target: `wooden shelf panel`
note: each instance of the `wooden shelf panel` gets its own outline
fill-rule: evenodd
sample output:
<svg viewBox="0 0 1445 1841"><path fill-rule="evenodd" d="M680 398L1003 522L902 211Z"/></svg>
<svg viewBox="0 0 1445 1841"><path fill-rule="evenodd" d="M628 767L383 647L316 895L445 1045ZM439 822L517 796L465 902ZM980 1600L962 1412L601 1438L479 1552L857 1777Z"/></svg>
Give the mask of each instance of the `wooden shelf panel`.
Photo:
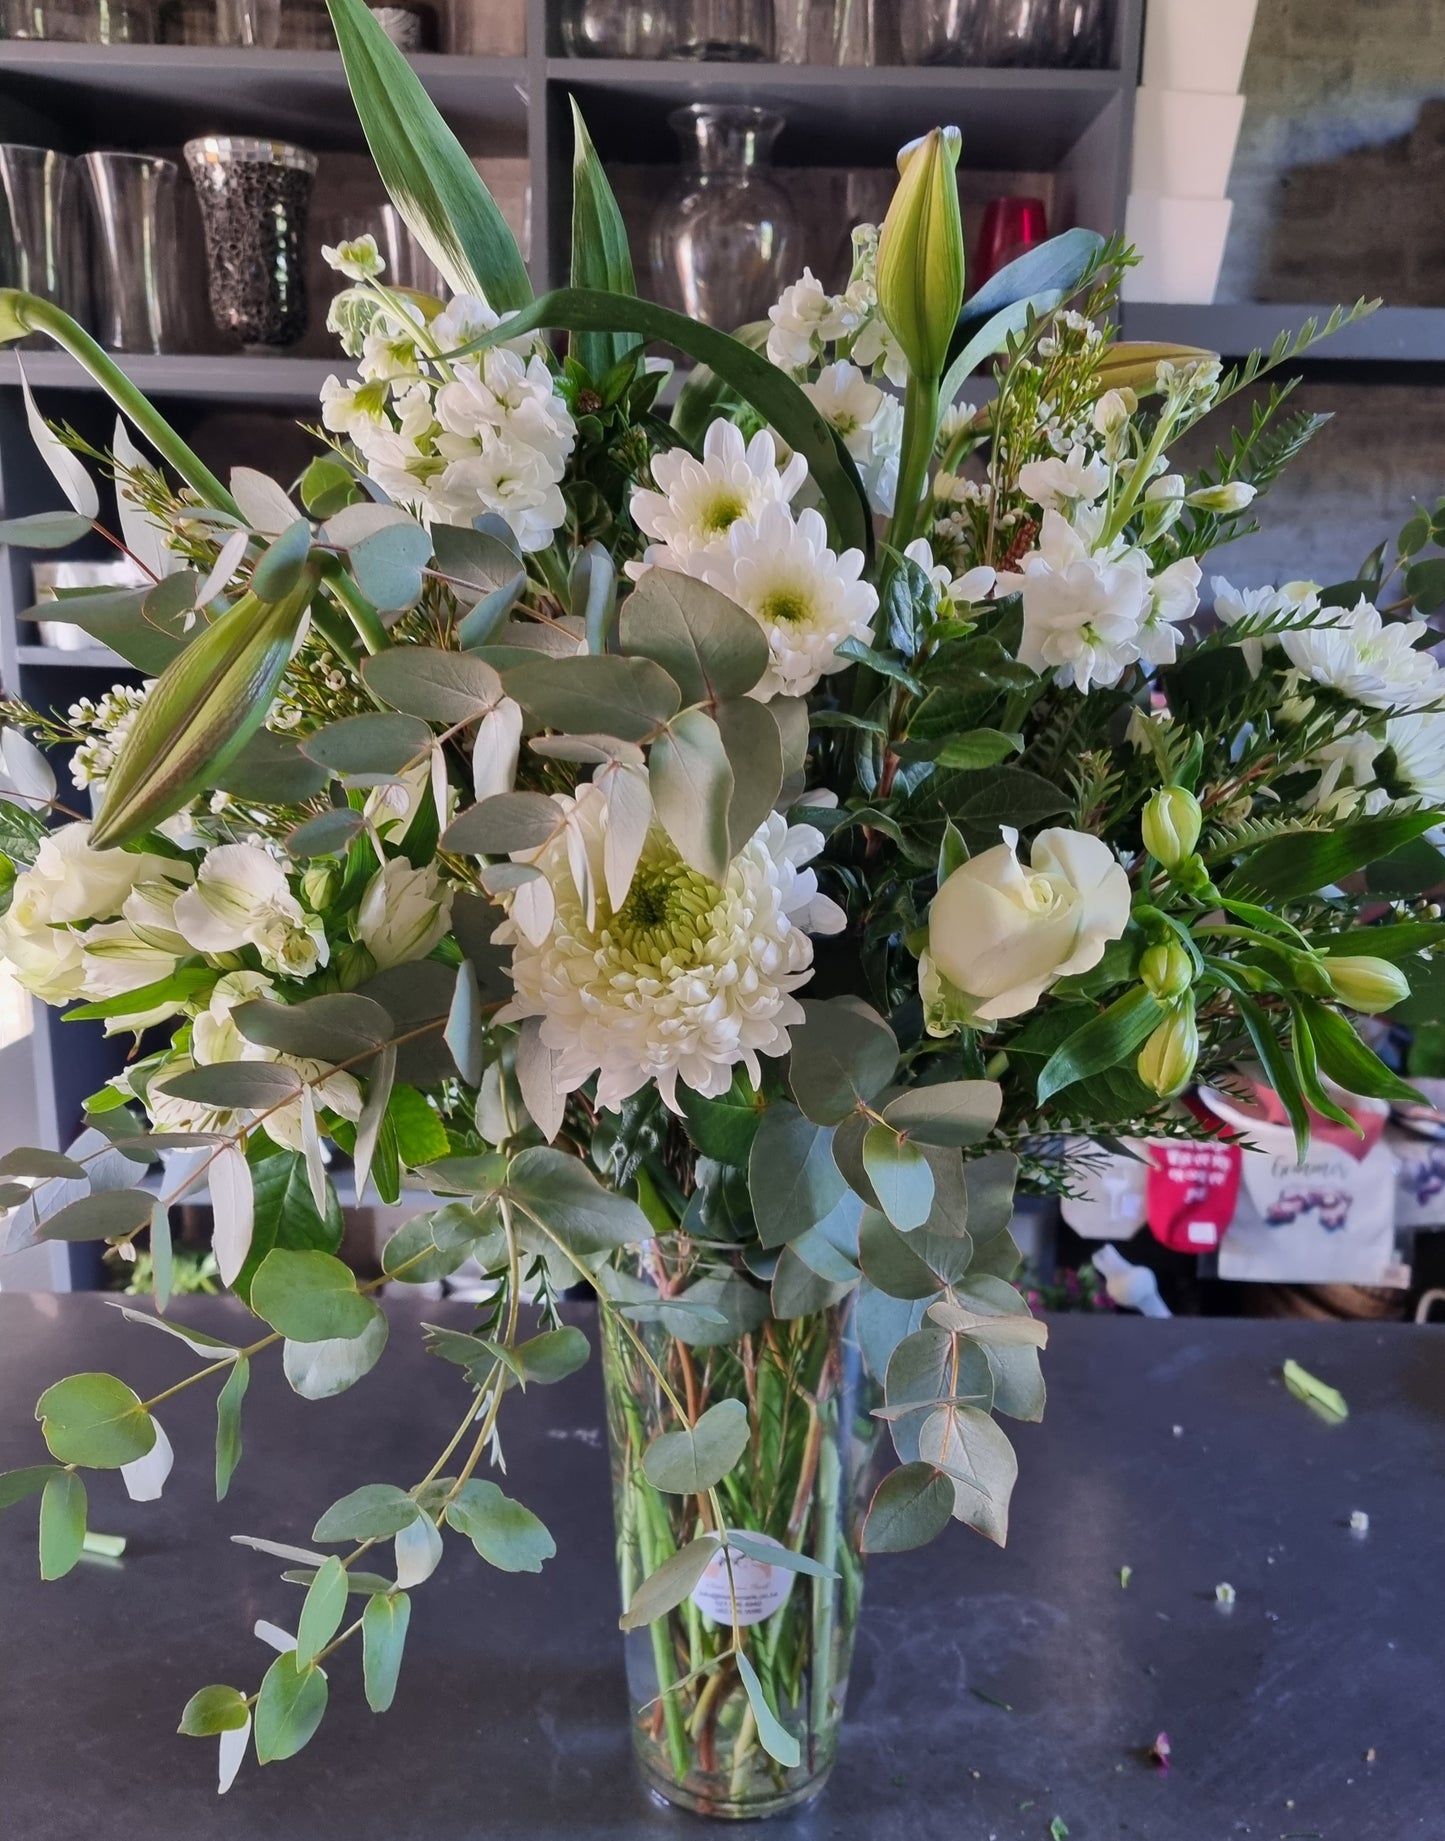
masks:
<svg viewBox="0 0 1445 1841"><path fill-rule="evenodd" d="M98 145L145 146L175 145L195 134L211 132L258 133L293 139L316 150L359 150L365 145L338 53L203 47L74 44L4 41L0 43L0 102L23 103L29 112L49 116L74 152ZM423 54L411 60L429 94L471 153L523 152L527 133L526 60Z"/></svg>
<svg viewBox="0 0 1445 1841"><path fill-rule="evenodd" d="M349 362L339 348L335 359L299 358L286 355L204 354L114 354L117 363L147 395L269 405L309 412L318 419L321 386L328 375L345 372ZM94 391L99 388L85 369L67 353L59 350L16 352L0 351L0 387L20 384L21 367L33 388Z"/></svg>
<svg viewBox="0 0 1445 1841"><path fill-rule="evenodd" d="M1239 358L1256 349L1268 349L1283 330L1297 331L1310 317L1323 324L1332 308L1266 302L1201 305L1126 303L1122 309L1122 335L1128 339L1197 345L1217 351L1226 358ZM1376 363L1445 365L1445 308L1384 308L1312 349L1300 362L1312 365Z"/></svg>
<svg viewBox="0 0 1445 1841"><path fill-rule="evenodd" d="M989 70L882 67L862 69L817 66L615 62L607 60L553 59L546 66L550 85L576 94L605 158L675 163L678 143L666 123L669 111L693 101L742 102L773 108L788 121L777 148L778 164L891 165L900 146L934 125L957 123L964 133L963 166L1002 170L1046 170L1058 164L1123 90L1118 71Z"/></svg>
<svg viewBox="0 0 1445 1841"><path fill-rule="evenodd" d="M17 647L16 658L20 666L52 669L118 671L136 676L135 668L110 649L102 646L92 646L75 650L36 644L23 644ZM31 628L31 622L22 622L21 631ZM62 618L58 604L55 618Z"/></svg>

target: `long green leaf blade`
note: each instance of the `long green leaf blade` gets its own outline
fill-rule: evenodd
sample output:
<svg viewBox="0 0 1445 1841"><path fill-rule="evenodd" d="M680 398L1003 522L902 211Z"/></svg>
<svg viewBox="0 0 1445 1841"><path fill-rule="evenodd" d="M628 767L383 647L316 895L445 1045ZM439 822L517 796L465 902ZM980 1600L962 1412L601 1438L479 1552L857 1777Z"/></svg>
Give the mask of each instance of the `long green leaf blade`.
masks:
<svg viewBox="0 0 1445 1841"><path fill-rule="evenodd" d="M636 295L635 273L623 218L574 96L571 100L574 140L571 284L574 289L588 289L631 297ZM575 355L594 379L600 379L641 343L637 335L588 332L576 334Z"/></svg>
<svg viewBox="0 0 1445 1841"><path fill-rule="evenodd" d="M412 68L362 0L327 0L352 96L380 176L407 224L454 290L482 295L496 311L505 313L532 300L532 290L520 250L498 206L457 139L434 106Z"/></svg>

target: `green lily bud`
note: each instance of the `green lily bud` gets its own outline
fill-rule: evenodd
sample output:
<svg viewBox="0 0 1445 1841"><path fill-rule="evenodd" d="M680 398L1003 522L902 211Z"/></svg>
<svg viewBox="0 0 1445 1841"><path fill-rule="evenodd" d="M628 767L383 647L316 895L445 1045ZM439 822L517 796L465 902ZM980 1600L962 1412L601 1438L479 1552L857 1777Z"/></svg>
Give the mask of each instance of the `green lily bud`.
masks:
<svg viewBox="0 0 1445 1841"><path fill-rule="evenodd" d="M365 945L359 942L354 942L342 948L335 958L335 968L340 988L344 991L354 990L377 974L377 966L374 957Z"/></svg>
<svg viewBox="0 0 1445 1841"><path fill-rule="evenodd" d="M963 301L965 258L956 173L961 147L961 131L951 127L935 130L902 150L898 162L901 177L881 233L877 267L877 296L882 317L898 341L915 378L938 380L943 374Z"/></svg>
<svg viewBox="0 0 1445 1841"><path fill-rule="evenodd" d="M288 594L270 605L248 592L175 658L155 684L130 731L107 785L100 813L91 826L90 841L94 849L117 848L138 839L184 807L203 787L214 786L223 770L266 719L317 583L309 567Z"/></svg>
<svg viewBox="0 0 1445 1841"><path fill-rule="evenodd" d="M335 898L340 886L341 877L338 867L331 863L312 863L304 872L301 881L301 893L306 908L314 913L323 913Z"/></svg>
<svg viewBox="0 0 1445 1841"><path fill-rule="evenodd" d="M1147 850L1167 870L1177 869L1194 853L1202 828L1202 811L1194 795L1182 787L1171 786L1160 789L1153 795L1145 809L1142 822L1143 840Z"/></svg>
<svg viewBox="0 0 1445 1841"><path fill-rule="evenodd" d="M1188 952L1177 941L1149 947L1141 957L1139 970L1142 983L1158 1001L1168 1002L1183 996L1192 985L1195 974L1193 962Z"/></svg>
<svg viewBox="0 0 1445 1841"><path fill-rule="evenodd" d="M1327 956L1322 963L1335 997L1348 1008L1364 1015L1378 1014L1391 1010L1410 996L1409 981L1398 967L1383 959L1371 956Z"/></svg>
<svg viewBox="0 0 1445 1841"><path fill-rule="evenodd" d="M1183 1091L1192 1078L1198 1058L1199 1042L1193 997L1182 1000L1148 1038L1137 1059L1137 1072L1142 1083L1162 1098L1173 1098Z"/></svg>

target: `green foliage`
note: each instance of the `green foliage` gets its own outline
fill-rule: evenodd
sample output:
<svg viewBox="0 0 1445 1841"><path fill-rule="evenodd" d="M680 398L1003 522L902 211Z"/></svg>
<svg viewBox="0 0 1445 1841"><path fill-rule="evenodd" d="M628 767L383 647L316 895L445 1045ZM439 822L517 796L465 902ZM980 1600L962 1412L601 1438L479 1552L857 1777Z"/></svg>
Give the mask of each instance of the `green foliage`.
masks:
<svg viewBox="0 0 1445 1841"><path fill-rule="evenodd" d="M448 1523L470 1539L480 1555L493 1567L506 1572L540 1572L544 1563L555 1555L555 1542L543 1523L528 1508L503 1494L495 1483L473 1479L464 1484L447 1509Z"/></svg>
<svg viewBox="0 0 1445 1841"><path fill-rule="evenodd" d="M114 1377L103 1373L80 1373L47 1387L37 1403L36 1416L51 1454L62 1464L99 1469L117 1469L147 1455L156 1442L156 1427L133 1390Z"/></svg>

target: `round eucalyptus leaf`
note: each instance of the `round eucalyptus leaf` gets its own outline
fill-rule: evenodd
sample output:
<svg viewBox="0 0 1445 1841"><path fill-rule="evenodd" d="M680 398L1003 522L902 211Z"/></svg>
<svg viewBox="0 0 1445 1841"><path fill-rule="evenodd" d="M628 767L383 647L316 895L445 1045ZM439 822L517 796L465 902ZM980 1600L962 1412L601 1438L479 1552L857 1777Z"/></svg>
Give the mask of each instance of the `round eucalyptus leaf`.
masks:
<svg viewBox="0 0 1445 1841"><path fill-rule="evenodd" d="M744 696L755 688L769 666L768 640L759 622L715 588L673 570L650 569L623 605L618 630L623 653L652 659L674 678L686 704L716 704Z"/></svg>
<svg viewBox="0 0 1445 1841"><path fill-rule="evenodd" d="M389 524L356 542L349 550L350 567L362 592L380 614L398 614L412 607L420 599L424 584L424 569L433 557L433 541L423 526L409 521Z"/></svg>
<svg viewBox="0 0 1445 1841"><path fill-rule="evenodd" d="M490 1564L506 1572L540 1572L544 1563L556 1553L555 1541L545 1526L526 1506L506 1496L495 1483L473 1479L466 1483L446 1511L448 1523L472 1540L478 1552Z"/></svg>
<svg viewBox="0 0 1445 1841"><path fill-rule="evenodd" d="M870 1104L892 1080L898 1061L897 1041L887 1023L868 1004L852 996L825 1001L804 1000L805 1023L791 1032L790 1083L795 1101L806 1116L822 1124L837 1125L857 1109L860 1103Z"/></svg>
<svg viewBox="0 0 1445 1841"><path fill-rule="evenodd" d="M946 1147L962 1147L982 1142L997 1123L1002 1103L1002 1087L994 1081L954 1081L912 1089L889 1103L883 1113L890 1125L921 1143Z"/></svg>
<svg viewBox="0 0 1445 1841"><path fill-rule="evenodd" d="M58 1461L86 1468L117 1469L148 1455L156 1441L156 1427L135 1392L115 1377L102 1373L81 1373L55 1383L42 1394L35 1409L48 1448Z"/></svg>
<svg viewBox="0 0 1445 1841"><path fill-rule="evenodd" d="M371 1484L357 1488L330 1506L316 1524L312 1539L323 1542L353 1542L391 1538L415 1518L416 1506L413 1498L394 1484Z"/></svg>
<svg viewBox="0 0 1445 1841"><path fill-rule="evenodd" d="M862 1153L865 1170L884 1212L895 1227L905 1232L921 1226L928 1220L934 1201L934 1183L933 1172L921 1150L887 1124L875 1124L864 1136Z"/></svg>
<svg viewBox="0 0 1445 1841"><path fill-rule="evenodd" d="M901 1233L880 1213L867 1209L860 1227L859 1245L862 1270L872 1284L893 1298L915 1300L934 1296L943 1288L941 1279L915 1249L911 1238Z"/></svg>
<svg viewBox="0 0 1445 1841"><path fill-rule="evenodd" d="M377 1050L395 1033L392 1018L380 1003L355 993L330 993L288 1005L261 998L235 1007L230 1016L246 1041L278 1052L335 1066Z"/></svg>
<svg viewBox="0 0 1445 1841"><path fill-rule="evenodd" d="M471 721L487 713L503 697L501 678L489 664L467 653L410 645L395 646L363 661L362 673L368 688L398 711L451 727Z"/></svg>
<svg viewBox="0 0 1445 1841"><path fill-rule="evenodd" d="M334 808L294 828L285 839L286 852L296 860L307 860L319 857L344 855L351 842L365 829L366 821L363 812L345 806Z"/></svg>
<svg viewBox="0 0 1445 1841"><path fill-rule="evenodd" d="M734 774L717 723L701 709L687 709L670 721L652 745L649 766L649 783L656 814L686 865L717 884L724 882L732 855L728 823L735 790Z"/></svg>
<svg viewBox="0 0 1445 1841"><path fill-rule="evenodd" d="M497 794L462 812L448 827L441 840L442 848L457 855L501 855L538 848L559 830L565 819L561 808L545 794L531 792Z"/></svg>
<svg viewBox="0 0 1445 1841"><path fill-rule="evenodd" d="M643 1458L644 1473L655 1488L667 1493L691 1495L713 1487L737 1465L748 1445L750 1433L747 1410L741 1401L729 1399L719 1402L704 1412L691 1428L660 1435L648 1446Z"/></svg>
<svg viewBox="0 0 1445 1841"><path fill-rule="evenodd" d="M85 1196L56 1211L42 1221L39 1231L41 1239L75 1241L106 1238L130 1233L149 1223L156 1198L141 1189L124 1189Z"/></svg>
<svg viewBox="0 0 1445 1841"><path fill-rule="evenodd" d="M283 1370L290 1386L302 1398L317 1400L329 1398L347 1390L374 1368L385 1349L389 1331L388 1318L373 1305L373 1314L359 1336L315 1341L287 1340L283 1346Z"/></svg>
<svg viewBox="0 0 1445 1841"><path fill-rule="evenodd" d="M864 1552L903 1552L926 1545L942 1532L952 1517L955 1497L953 1482L933 1466L919 1462L902 1466L883 1480L873 1498L864 1525L861 1544Z"/></svg>
<svg viewBox="0 0 1445 1841"><path fill-rule="evenodd" d="M571 657L542 658L520 663L502 673L507 691L542 725L573 734L604 734L635 742L647 741L678 712L682 701L677 685L665 671L649 659L580 655Z"/></svg>
<svg viewBox="0 0 1445 1841"><path fill-rule="evenodd" d="M637 1586L630 1603L620 1621L620 1628L627 1631L643 1628L682 1604L690 1595L717 1554L718 1544L715 1536L707 1535L694 1540L671 1555Z"/></svg>
<svg viewBox="0 0 1445 1841"><path fill-rule="evenodd" d="M221 1109L263 1111L297 1098L303 1083L295 1070L282 1064L238 1061L197 1067L162 1082L159 1090L170 1096Z"/></svg>
<svg viewBox="0 0 1445 1841"><path fill-rule="evenodd" d="M380 1315L376 1305L359 1294L354 1274L338 1259L316 1250L296 1251L274 1248L261 1263L251 1285L250 1302L252 1310L290 1341L311 1342L359 1337Z"/></svg>
<svg viewBox="0 0 1445 1841"><path fill-rule="evenodd" d="M308 759L342 776L369 774L394 775L427 759L435 739L429 726L416 717L397 713L376 712L351 716L326 727L301 742L302 751Z"/></svg>

